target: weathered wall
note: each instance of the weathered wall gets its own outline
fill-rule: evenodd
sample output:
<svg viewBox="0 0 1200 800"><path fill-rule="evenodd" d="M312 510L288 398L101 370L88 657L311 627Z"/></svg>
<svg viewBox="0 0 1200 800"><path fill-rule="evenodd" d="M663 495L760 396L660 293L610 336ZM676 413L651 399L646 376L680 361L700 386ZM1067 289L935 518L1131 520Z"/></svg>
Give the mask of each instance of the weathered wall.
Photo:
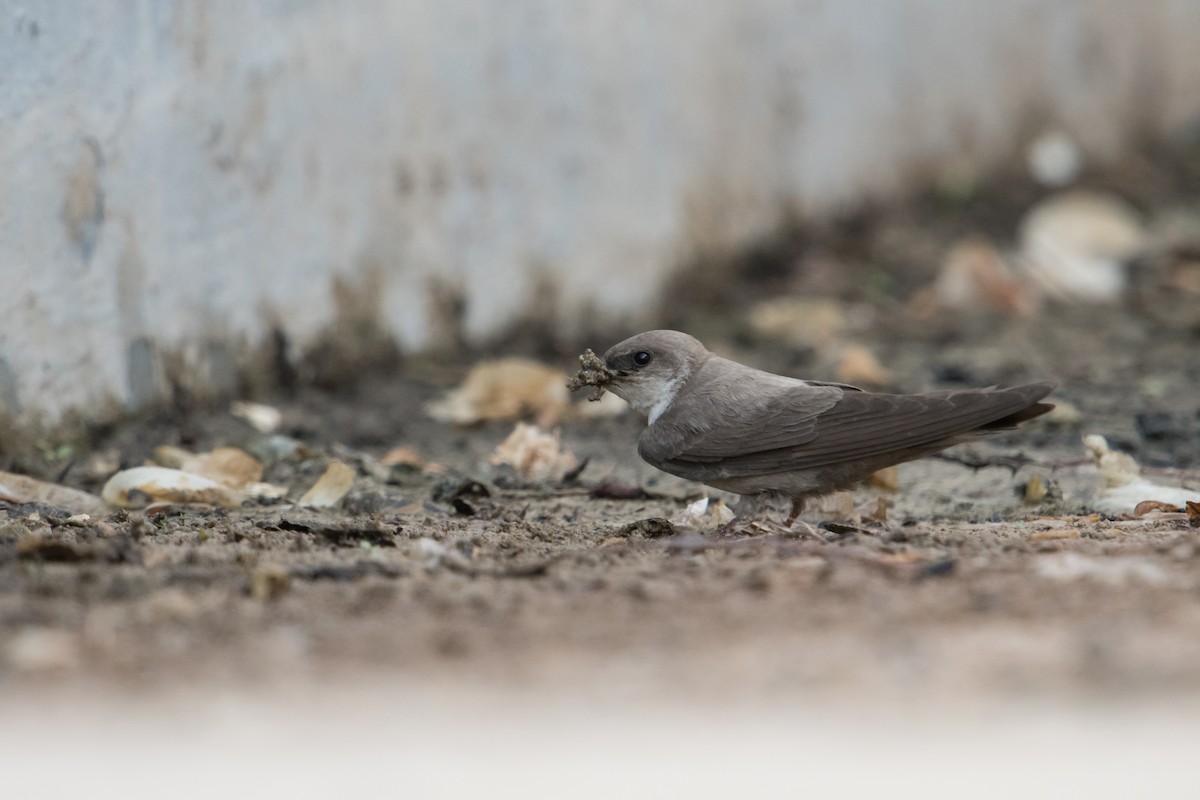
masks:
<svg viewBox="0 0 1200 800"><path fill-rule="evenodd" d="M164 391L164 353L179 375L218 375L276 325L302 350L338 315L376 318L404 348L421 348L432 334L430 291L462 292L468 336L487 337L524 309L535 285L556 284L565 325L580 314L621 315L649 308L667 271L699 250L728 247L769 230L787 209L809 214L918 182L950 157L988 162L1011 150L1038 125L1056 121L1093 153L1112 154L1133 134L1164 132L1200 111L1200 5L1186 0L966 0L740 0L736 2L559 0L356 2L329 0L0 2L0 406L27 421L106 401L135 405Z"/></svg>

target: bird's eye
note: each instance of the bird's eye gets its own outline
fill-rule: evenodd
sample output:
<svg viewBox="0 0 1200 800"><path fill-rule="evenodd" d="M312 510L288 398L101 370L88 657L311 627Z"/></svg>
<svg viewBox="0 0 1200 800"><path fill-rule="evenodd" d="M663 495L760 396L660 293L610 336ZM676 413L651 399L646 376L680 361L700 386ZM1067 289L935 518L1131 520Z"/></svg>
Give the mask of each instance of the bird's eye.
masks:
<svg viewBox="0 0 1200 800"><path fill-rule="evenodd" d="M650 363L652 357L650 353L645 351L636 352L633 357L634 362L639 366L644 366Z"/></svg>

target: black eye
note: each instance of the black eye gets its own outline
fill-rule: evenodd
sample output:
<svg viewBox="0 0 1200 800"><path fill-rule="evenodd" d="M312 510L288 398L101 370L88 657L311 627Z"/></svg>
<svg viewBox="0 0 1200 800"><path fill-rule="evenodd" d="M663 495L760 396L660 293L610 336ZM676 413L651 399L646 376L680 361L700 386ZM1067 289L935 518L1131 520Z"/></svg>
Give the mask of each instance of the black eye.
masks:
<svg viewBox="0 0 1200 800"><path fill-rule="evenodd" d="M645 351L636 352L633 357L634 362L639 366L644 366L650 363L652 357L650 353Z"/></svg>

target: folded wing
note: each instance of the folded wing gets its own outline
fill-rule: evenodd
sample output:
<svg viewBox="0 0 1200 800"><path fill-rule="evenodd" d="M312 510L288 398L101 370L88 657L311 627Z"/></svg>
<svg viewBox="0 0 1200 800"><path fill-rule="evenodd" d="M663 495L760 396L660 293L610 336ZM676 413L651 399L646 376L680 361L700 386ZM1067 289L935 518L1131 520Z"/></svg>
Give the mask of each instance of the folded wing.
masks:
<svg viewBox="0 0 1200 800"><path fill-rule="evenodd" d="M727 403L705 402L692 417L668 412L644 432L639 443L639 452L646 461L670 473L697 480L753 476L785 471L824 468L850 462L894 456L897 462L936 450L975 435L1012 426L1048 411L1053 406L1037 402L1054 388L1048 384L919 395L892 395L847 391L835 386L797 382L774 386L756 401ZM754 392L742 392L743 397L754 396Z"/></svg>

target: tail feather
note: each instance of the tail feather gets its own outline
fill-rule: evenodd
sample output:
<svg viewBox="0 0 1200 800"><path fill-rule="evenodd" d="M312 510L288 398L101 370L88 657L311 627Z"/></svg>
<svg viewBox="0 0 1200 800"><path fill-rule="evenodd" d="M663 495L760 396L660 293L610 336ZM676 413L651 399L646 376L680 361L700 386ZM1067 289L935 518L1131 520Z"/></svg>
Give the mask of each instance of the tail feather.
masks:
<svg viewBox="0 0 1200 800"><path fill-rule="evenodd" d="M1050 383L1038 383L997 390L999 392L1016 395L1029 405L1015 412L981 426L978 430L985 431L999 431L1013 428L1022 423L1043 415L1052 410L1056 405L1049 403L1037 402L1055 389L1055 385Z"/></svg>

